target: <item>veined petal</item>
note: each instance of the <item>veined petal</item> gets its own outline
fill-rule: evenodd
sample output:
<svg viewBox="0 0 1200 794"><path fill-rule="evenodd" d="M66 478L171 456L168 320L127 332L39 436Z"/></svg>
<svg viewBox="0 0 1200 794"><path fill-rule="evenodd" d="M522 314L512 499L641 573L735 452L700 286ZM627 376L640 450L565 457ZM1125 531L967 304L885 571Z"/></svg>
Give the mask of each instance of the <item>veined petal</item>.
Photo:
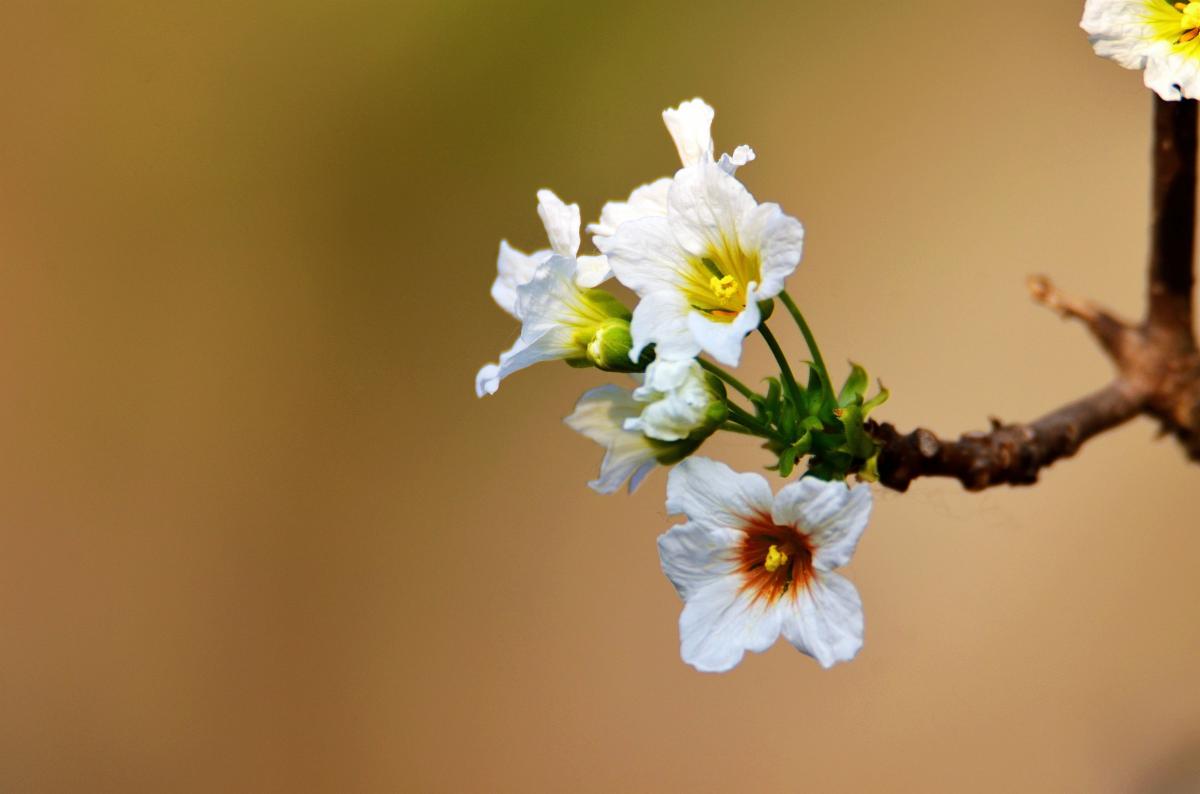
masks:
<svg viewBox="0 0 1200 794"><path fill-rule="evenodd" d="M672 527L658 538L658 548L662 570L674 586L680 597L686 600L699 590L735 573L736 567L735 558L736 548L741 539L741 533L728 528L693 522L686 522Z"/></svg>
<svg viewBox="0 0 1200 794"><path fill-rule="evenodd" d="M782 598L775 604L782 614L782 634L794 647L817 660L825 668L853 658L861 648L863 641L863 614L861 600L855 586L837 573L823 572L812 578L807 587L797 593L795 598Z"/></svg>
<svg viewBox="0 0 1200 794"><path fill-rule="evenodd" d="M580 232L581 218L578 204L566 205L549 189L542 189L537 192L538 204L538 213L542 220L552 249L556 254L566 257L574 257L578 252L580 244Z"/></svg>
<svg viewBox="0 0 1200 794"><path fill-rule="evenodd" d="M739 181L713 163L702 163L679 170L676 175L668 195L670 228L679 246L694 256L701 257L709 256L712 251L736 247L748 254L739 237L742 218L752 212L757 205L750 193Z"/></svg>
<svg viewBox="0 0 1200 794"><path fill-rule="evenodd" d="M634 400L631 393L614 385L606 385L588 391L581 397L573 413L564 420L568 426L604 447L606 451L598 478L588 483L594 490L606 494L615 492L628 479L631 494L656 463L653 447L642 434L624 430L625 421L638 415L642 406Z"/></svg>
<svg viewBox="0 0 1200 794"><path fill-rule="evenodd" d="M633 190L626 201L610 201L603 207L599 221L588 225L587 230L594 235L593 242L600 251L606 252L611 238L615 235L621 224L646 217L665 217L667 213L667 196L671 182L670 178L665 177L648 184L639 186Z"/></svg>
<svg viewBox="0 0 1200 794"><path fill-rule="evenodd" d="M756 515L770 515L773 496L770 487L764 478L755 473L737 473L725 464L702 457L691 457L681 462L672 470L668 481L666 506L669 514L686 514L691 521L706 527L736 529Z"/></svg>
<svg viewBox="0 0 1200 794"><path fill-rule="evenodd" d="M624 425L627 430L639 432L651 438L663 441L677 441L687 438L706 423L709 409L715 398L708 385L704 370L695 359L679 361L656 359L647 369L644 383L633 391L633 398L644 405L640 415L626 420Z"/></svg>
<svg viewBox="0 0 1200 794"><path fill-rule="evenodd" d="M478 372L476 376L476 392L478 397L482 397L486 395L493 394L498 390L500 379L500 373L499 366L494 363L490 363L483 366Z"/></svg>
<svg viewBox="0 0 1200 794"><path fill-rule="evenodd" d="M656 357L662 360L692 360L702 349L689 325L689 317L693 312L684 295L676 290L660 290L644 296L633 311L631 326L633 345L630 356L635 362L649 344L654 344Z"/></svg>
<svg viewBox="0 0 1200 794"><path fill-rule="evenodd" d="M694 311L688 313L687 318L688 329L692 337L698 345L720 363L734 367L739 365L744 338L756 328L761 320L761 313L756 302L759 298L756 292L756 285L751 283L747 290L748 300L745 307L732 322L719 322L702 313Z"/></svg>
<svg viewBox="0 0 1200 794"><path fill-rule="evenodd" d="M802 258L804 235L803 224L784 213L777 203L765 203L757 206L740 219L738 227L738 238L742 241L743 250L757 251L760 264L761 282L758 288L758 300L775 297L781 292L787 279L796 269Z"/></svg>
<svg viewBox="0 0 1200 794"><path fill-rule="evenodd" d="M522 334L510 349L500 355L499 364L493 371L488 368L495 365L485 365L477 376L477 395L495 394L503 379L516 372L540 362L570 358L578 353L578 346L574 339L572 329L564 327L553 327L544 329L538 334Z"/></svg>
<svg viewBox="0 0 1200 794"><path fill-rule="evenodd" d="M1194 3L1176 3L1165 0L1087 0L1081 22L1096 53L1130 69L1144 69L1144 83L1157 92L1162 99L1172 101L1200 96L1200 16Z"/></svg>
<svg viewBox="0 0 1200 794"><path fill-rule="evenodd" d="M784 616L778 608L740 592L736 577L723 577L692 593L686 600L680 618L681 658L701 672L725 672L737 665L746 651L761 652L767 650L779 637Z"/></svg>
<svg viewBox="0 0 1200 794"><path fill-rule="evenodd" d="M714 149L711 134L711 127L714 116L714 109L698 97L682 103L679 107L664 110L662 116L669 132L674 141L682 163L686 166L702 162L712 162Z"/></svg>
<svg viewBox="0 0 1200 794"><path fill-rule="evenodd" d="M512 247L505 239L500 242L497 263L497 276L492 286L491 295L498 305L506 312L516 317L517 287L529 282L538 266L552 255L551 250L541 250L530 254L526 254Z"/></svg>
<svg viewBox="0 0 1200 794"><path fill-rule="evenodd" d="M605 248L609 263L618 281L643 297L656 290L676 290L684 278L680 271L686 267L687 252L680 247L672 232L672 225L666 217L645 217L623 223L614 237L610 238Z"/></svg>
<svg viewBox="0 0 1200 794"><path fill-rule="evenodd" d="M851 488L840 482L829 482L810 477L806 477L785 486L775 497L772 515L775 524L794 527L808 537L813 547L813 564L819 570L828 571L848 563L868 522L872 507L871 489L865 484Z"/></svg>

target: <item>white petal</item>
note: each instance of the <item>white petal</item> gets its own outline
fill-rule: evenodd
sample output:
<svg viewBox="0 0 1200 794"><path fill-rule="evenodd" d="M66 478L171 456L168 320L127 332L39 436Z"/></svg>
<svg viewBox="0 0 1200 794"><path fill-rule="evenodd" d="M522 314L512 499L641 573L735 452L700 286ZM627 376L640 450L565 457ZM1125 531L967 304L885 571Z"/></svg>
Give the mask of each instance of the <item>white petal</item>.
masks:
<svg viewBox="0 0 1200 794"><path fill-rule="evenodd" d="M739 145L734 151L732 155L728 154L722 154L718 162L719 167L728 174L734 175L739 168L754 160L756 156L754 150L750 147L746 145Z"/></svg>
<svg viewBox="0 0 1200 794"><path fill-rule="evenodd" d="M776 495L772 512L773 520L777 525L794 527L809 538L815 547L814 564L820 570L829 570L840 567L848 563L868 522L872 507L872 495L869 486L863 484L850 488L840 482L827 482L811 477L805 477L786 486Z"/></svg>
<svg viewBox="0 0 1200 794"><path fill-rule="evenodd" d="M692 594L687 600L680 616L681 658L701 672L725 672L739 664L745 651L762 652L769 648L779 637L783 615L781 611L763 600L756 600L740 590L738 577L724 577Z"/></svg>
<svg viewBox="0 0 1200 794"><path fill-rule="evenodd" d="M662 115L668 130L674 141L682 163L686 166L701 162L711 162L713 158L713 143L711 135L711 127L714 116L713 108L701 99L697 98L682 103L679 107L665 110Z"/></svg>
<svg viewBox="0 0 1200 794"><path fill-rule="evenodd" d="M662 570L675 587L680 597L686 600L696 592L722 578L734 575L736 570L735 554L743 534L735 530L693 522L674 525L658 538L658 548Z"/></svg>
<svg viewBox="0 0 1200 794"><path fill-rule="evenodd" d="M675 290L667 291L660 290L643 297L633 311L631 325L632 343L631 360L637 360L646 346L654 343L656 358L666 360L684 360L691 359L701 352L701 347L689 327L689 317L694 311L683 294Z"/></svg>
<svg viewBox="0 0 1200 794"><path fill-rule="evenodd" d="M707 256L711 250L722 250L729 243L740 245L743 250L750 250L739 239L742 218L752 212L757 205L752 196L739 181L711 162L680 169L676 174L668 195L670 229L679 246L696 257Z"/></svg>
<svg viewBox="0 0 1200 794"><path fill-rule="evenodd" d="M682 269L688 267L686 260L687 252L680 247L672 232L672 225L666 217L648 217L623 223L606 245L605 252L616 279L641 296L660 290L676 290L685 279Z"/></svg>
<svg viewBox="0 0 1200 794"><path fill-rule="evenodd" d="M747 305L732 322L717 322L700 312L692 311L687 315L688 330L701 349L708 353L720 363L734 367L738 366L745 336L757 328L761 320L761 314L757 304L758 297L755 286L752 282L747 290L748 298Z"/></svg>
<svg viewBox="0 0 1200 794"><path fill-rule="evenodd" d="M516 310L517 290L519 286L529 282L538 266L553 254L550 250L541 250L530 254L526 254L510 246L507 241L501 240L497 261L497 276L492 286L491 294L496 303L510 315L517 316Z"/></svg>
<svg viewBox="0 0 1200 794"><path fill-rule="evenodd" d="M737 473L725 464L703 457L689 457L672 469L668 482L666 507L670 514L684 514L692 521L710 528L740 529L749 518L759 515L770 515L773 497L770 487L764 478L754 473Z"/></svg>
<svg viewBox="0 0 1200 794"><path fill-rule="evenodd" d="M631 393L614 385L607 385L587 391L578 402L573 413L563 420L568 426L604 447L606 451L599 477L588 485L595 490L605 494L615 492L628 479L631 494L636 489L644 477L656 464L654 451L644 435L623 430L624 421L640 413L641 405L634 400Z"/></svg>
<svg viewBox="0 0 1200 794"><path fill-rule="evenodd" d="M758 287L758 300L776 297L782 290L786 280L796 269L802 257L804 236L804 228L799 221L783 213L778 204L766 203L757 206L739 219L738 236L744 251L759 251L762 280Z"/></svg>
<svg viewBox="0 0 1200 794"><path fill-rule="evenodd" d="M549 189L542 189L537 192L538 204L538 213L544 224L551 247L555 253L565 257L574 257L578 252L580 244L580 230L581 218L578 204L565 204Z"/></svg>
<svg viewBox="0 0 1200 794"><path fill-rule="evenodd" d="M475 385L477 396L482 397L486 395L494 394L498 389L500 381L499 372L499 366L494 363L489 363L480 369L476 376Z"/></svg>
<svg viewBox="0 0 1200 794"><path fill-rule="evenodd" d="M583 288L592 288L596 287L611 277L612 273L606 257L602 255L594 256L581 256L576 259L577 264L576 283Z"/></svg>
<svg viewBox="0 0 1200 794"><path fill-rule="evenodd" d="M593 242L599 250L606 252L611 238L622 223L646 217L665 217L667 213L667 196L671 182L670 178L664 177L652 183L640 186L632 191L627 201L612 201L605 204L598 222L589 224L586 230L594 235Z"/></svg>
<svg viewBox="0 0 1200 794"><path fill-rule="evenodd" d="M574 259L553 255L544 262L540 264L529 282L518 287L517 294L517 315L523 320L522 336L536 336L551 328L574 324L584 324L586 320L582 313L588 309L582 300L577 282L577 263Z"/></svg>
<svg viewBox="0 0 1200 794"><path fill-rule="evenodd" d="M785 595L776 604L783 614L781 631L787 640L800 651L813 657L825 668L853 658L861 648L863 641L863 616L861 600L853 584L836 573L827 572L818 574L809 581L807 588L797 592L794 598Z"/></svg>

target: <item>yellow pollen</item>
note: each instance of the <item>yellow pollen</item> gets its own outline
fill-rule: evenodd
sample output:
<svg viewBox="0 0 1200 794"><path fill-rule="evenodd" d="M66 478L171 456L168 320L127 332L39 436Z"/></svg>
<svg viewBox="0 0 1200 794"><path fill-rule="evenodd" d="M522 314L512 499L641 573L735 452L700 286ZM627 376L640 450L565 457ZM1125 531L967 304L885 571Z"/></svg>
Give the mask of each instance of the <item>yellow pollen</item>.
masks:
<svg viewBox="0 0 1200 794"><path fill-rule="evenodd" d="M718 300L723 303L727 301L736 294L740 286L737 280L731 275L726 275L720 278L712 275L709 285L711 290Z"/></svg>
<svg viewBox="0 0 1200 794"><path fill-rule="evenodd" d="M1180 30L1188 32L1181 37L1181 41L1189 41L1197 35L1194 31L1200 28L1200 2L1176 2L1173 7L1181 12L1180 25Z"/></svg>
<svg viewBox="0 0 1200 794"><path fill-rule="evenodd" d="M769 572L773 573L788 561L788 556L775 545L771 545L764 562L764 568Z"/></svg>

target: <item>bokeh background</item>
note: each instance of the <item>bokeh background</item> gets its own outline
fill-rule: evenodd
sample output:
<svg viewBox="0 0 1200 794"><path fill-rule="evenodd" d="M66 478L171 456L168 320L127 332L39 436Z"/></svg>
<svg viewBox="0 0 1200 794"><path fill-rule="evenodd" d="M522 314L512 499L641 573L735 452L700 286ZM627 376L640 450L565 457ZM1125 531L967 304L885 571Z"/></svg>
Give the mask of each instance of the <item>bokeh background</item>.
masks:
<svg viewBox="0 0 1200 794"><path fill-rule="evenodd" d="M543 243L533 192L550 186L594 218L603 202L676 167L658 112L696 94L716 105L719 150L750 142L760 158L740 174L761 200L777 200L808 226L807 257L791 284L833 361L861 360L894 391L881 417L950 434L1037 415L1104 383L1109 367L1082 332L1029 303L1022 280L1035 271L1133 316L1142 309L1151 98L1138 76L1095 57L1077 26L1082 3L635 2L6 2L0 20L0 792L916 791L1190 792L1200 758L1200 473L1144 419L1099 438L1032 488L966 494L953 482L919 481L908 495L878 491L875 517L849 573L867 603L867 644L857 660L827 672L783 644L722 677L697 674L677 658L677 597L659 570L654 538L668 526L660 471L633 497L590 493L601 452L559 423L580 393L606 377L553 365L522 372L486 401L473 396L473 372L510 343L517 329L487 298L499 238L529 250ZM708 449L746 471L768 462L752 444L732 438ZM752 341L743 371L750 380L769 371L766 350ZM786 344L799 356L799 336L777 323Z"/></svg>

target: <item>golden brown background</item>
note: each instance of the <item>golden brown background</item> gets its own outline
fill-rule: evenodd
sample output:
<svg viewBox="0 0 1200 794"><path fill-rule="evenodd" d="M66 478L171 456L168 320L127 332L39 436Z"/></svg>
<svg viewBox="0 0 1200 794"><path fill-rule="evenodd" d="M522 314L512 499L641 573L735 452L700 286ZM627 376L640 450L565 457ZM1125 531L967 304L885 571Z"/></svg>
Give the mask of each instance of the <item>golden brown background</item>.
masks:
<svg viewBox="0 0 1200 794"><path fill-rule="evenodd" d="M807 258L791 283L833 360L860 359L894 391L883 418L949 433L1036 415L1105 382L1108 366L1082 333L1029 304L1022 279L1038 270L1132 315L1142 308L1151 97L1138 76L1094 57L1077 25L1082 2L760 3L5 2L0 13L0 255L0 792L782 791L1176 792L1200 754L1200 472L1143 420L1101 437L1032 488L967 495L954 483L921 481L905 496L879 491L874 521L849 572L867 603L868 641L858 660L827 672L783 645L723 676L698 675L677 658L677 598L658 568L654 539L668 524L659 472L633 498L588 492L601 453L559 423L580 392L605 378L554 364L522 373L483 402L471 392L474 370L509 344L517 329L487 298L500 237L528 250L543 243L533 192L547 185L594 217L603 202L676 167L659 110L698 94L716 105L718 147L752 143L760 159L741 174L760 199L778 200L808 226ZM768 462L752 444L735 438L707 449L746 470ZM743 373L766 374L769 357L752 341Z"/></svg>

